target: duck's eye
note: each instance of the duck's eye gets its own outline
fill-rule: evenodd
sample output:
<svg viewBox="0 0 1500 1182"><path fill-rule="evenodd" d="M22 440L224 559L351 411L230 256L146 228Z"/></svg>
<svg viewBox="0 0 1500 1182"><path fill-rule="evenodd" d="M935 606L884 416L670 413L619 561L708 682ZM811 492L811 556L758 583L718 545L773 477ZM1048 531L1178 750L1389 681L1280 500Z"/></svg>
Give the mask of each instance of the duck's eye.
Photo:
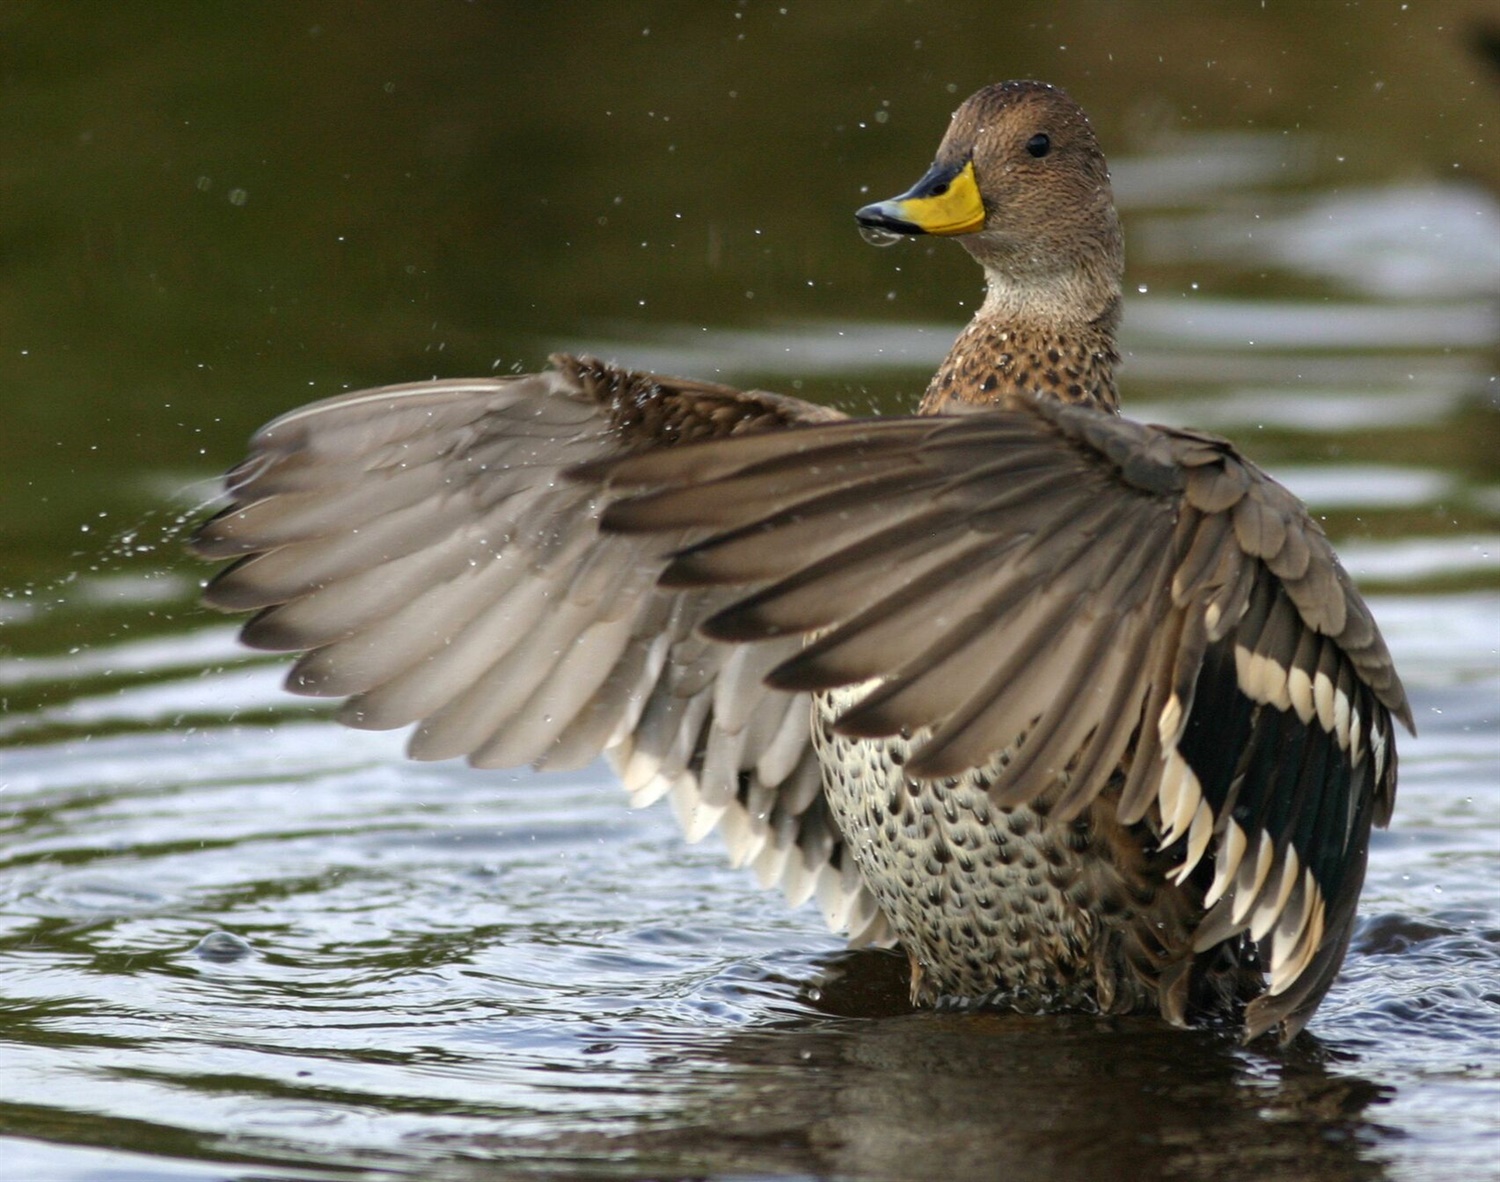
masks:
<svg viewBox="0 0 1500 1182"><path fill-rule="evenodd" d="M1030 138L1025 145L1028 153L1035 158L1045 157L1049 152L1051 147L1050 137L1044 133L1038 133Z"/></svg>

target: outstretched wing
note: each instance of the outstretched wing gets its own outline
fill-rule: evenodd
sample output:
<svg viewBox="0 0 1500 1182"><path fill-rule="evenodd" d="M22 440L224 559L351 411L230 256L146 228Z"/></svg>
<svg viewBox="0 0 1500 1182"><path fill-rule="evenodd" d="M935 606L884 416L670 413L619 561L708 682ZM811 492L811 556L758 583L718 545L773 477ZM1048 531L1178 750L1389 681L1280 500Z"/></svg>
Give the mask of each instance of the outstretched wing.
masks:
<svg viewBox="0 0 1500 1182"><path fill-rule="evenodd" d="M1200 951L1248 931L1271 978L1246 1015L1251 1035L1280 1023L1287 1038L1303 1025L1333 980L1350 937L1371 825L1388 821L1396 782L1391 715L1411 726L1410 712L1381 636L1320 530L1296 499L1214 436L1144 426L1099 411L1016 397L1002 410L952 417L851 421L585 467L575 478L604 483L616 498L602 518L605 529L629 536L707 529L710 536L680 551L661 577L665 587L739 589L740 597L707 620L705 634L729 642L807 640L769 672L770 685L794 693L871 683L836 728L856 737L915 733L923 740L906 767L918 779L949 776L1012 752L991 793L1002 807L1049 797L1055 816L1072 817L1123 774L1117 812L1127 824L1145 820L1183 855L1174 877L1202 892L1206 914L1195 936Z"/></svg>
<svg viewBox="0 0 1500 1182"><path fill-rule="evenodd" d="M840 416L800 400L618 370L591 360L557 357L548 373L511 378L439 381L353 393L293 411L258 431L247 459L227 477L230 506L199 528L192 545L203 558L237 560L211 581L205 598L215 608L255 611L242 636L254 648L302 652L287 680L293 692L346 699L339 717L351 726L382 730L417 723L408 748L419 760L464 756L480 767L574 768L606 752L638 806L668 794L691 841L719 827L734 859L799 902L816 893L831 925L860 942L885 941L887 933L828 812L809 738L809 695L767 687L763 675L801 642L734 648L705 640L695 629L722 591L658 591L659 544L599 533L593 491L560 475L573 465L686 442L766 431Z"/></svg>

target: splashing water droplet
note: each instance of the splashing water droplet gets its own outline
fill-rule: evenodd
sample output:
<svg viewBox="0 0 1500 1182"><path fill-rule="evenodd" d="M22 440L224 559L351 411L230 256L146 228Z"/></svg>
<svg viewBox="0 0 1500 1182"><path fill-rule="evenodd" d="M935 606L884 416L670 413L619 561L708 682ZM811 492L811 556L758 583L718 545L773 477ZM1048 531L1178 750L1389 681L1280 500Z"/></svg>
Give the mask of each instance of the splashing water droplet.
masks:
<svg viewBox="0 0 1500 1182"><path fill-rule="evenodd" d="M867 226L859 226L859 232L867 243L880 247L888 247L902 240L906 236L877 227Z"/></svg>

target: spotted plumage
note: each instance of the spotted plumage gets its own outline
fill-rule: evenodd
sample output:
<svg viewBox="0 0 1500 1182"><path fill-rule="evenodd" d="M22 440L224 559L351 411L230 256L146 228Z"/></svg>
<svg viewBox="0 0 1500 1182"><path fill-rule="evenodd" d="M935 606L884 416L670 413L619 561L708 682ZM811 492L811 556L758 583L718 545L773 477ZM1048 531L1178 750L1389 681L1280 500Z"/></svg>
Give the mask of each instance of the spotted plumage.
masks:
<svg viewBox="0 0 1500 1182"><path fill-rule="evenodd" d="M1113 341L1119 313L1116 306L1109 309L1098 322L1087 324L1066 333L1050 327L1014 326L978 317L966 327L927 386L919 411L928 414L958 413L992 404L1007 391L1026 390L1045 394L1063 402L1118 409L1114 369L1120 360Z"/></svg>
<svg viewBox="0 0 1500 1182"><path fill-rule="evenodd" d="M1168 856L1133 838L1107 805L1095 805L1063 824L1053 823L1046 800L1002 810L989 795L1010 753L964 774L928 780L910 779L901 770L918 742L897 737L878 743L838 734L833 721L861 695L846 690L820 695L814 743L824 768L825 793L843 834L912 963L912 1001L927 1004L951 997L1000 1002L1024 1010L1087 1008L1126 1012L1154 1006L1155 993L1147 988L1171 950L1191 937L1192 914L1161 887Z"/></svg>
<svg viewBox="0 0 1500 1182"><path fill-rule="evenodd" d="M1036 82L984 89L958 109L930 170L908 194L858 211L871 235L953 235L985 269L988 296L930 384L918 417L857 420L793 399L559 358L543 375L430 383L351 394L293 412L262 429L229 481L231 504L194 541L205 557L238 559L209 586L211 604L256 613L243 634L255 646L302 651L288 682L298 692L344 697L343 720L372 729L413 724L413 756L561 768L607 754L637 805L668 795L690 840L718 828L734 858L796 902L816 897L829 923L861 943L901 943L913 964L913 1000L981 999L1027 1009L1156 1010L1172 1022L1241 1015L1246 1033L1296 1034L1331 985L1351 935L1371 826L1388 821L1396 790L1393 722L1412 718L1380 633L1316 524L1294 498L1217 436L1140 425L1118 415L1114 374L1123 254L1104 158L1083 113L1063 92Z"/></svg>

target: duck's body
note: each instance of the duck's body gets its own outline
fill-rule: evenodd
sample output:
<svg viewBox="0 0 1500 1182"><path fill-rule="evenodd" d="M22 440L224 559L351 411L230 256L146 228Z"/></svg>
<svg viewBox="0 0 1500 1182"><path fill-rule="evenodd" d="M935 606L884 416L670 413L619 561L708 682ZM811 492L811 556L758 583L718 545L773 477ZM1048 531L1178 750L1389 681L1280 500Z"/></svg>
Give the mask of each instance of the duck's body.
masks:
<svg viewBox="0 0 1500 1182"><path fill-rule="evenodd" d="M1118 794L1108 794L1068 821L1058 822L1043 802L1003 809L995 806L987 790L1000 771L994 764L944 780L918 781L906 778L902 768L916 744L906 739L854 739L835 733L833 723L859 696L845 689L817 697L814 736L829 806L848 848L912 965L912 1001L925 1004L953 998L999 1002L1027 1011L1077 1009L1124 1013L1158 1009L1157 981L1165 964L1189 942L1203 906L1165 881L1173 860L1155 851L1151 835L1118 822ZM1215 1008L1199 1001L1198 1014Z"/></svg>
<svg viewBox="0 0 1500 1182"><path fill-rule="evenodd" d="M290 681L301 692L350 697L344 719L371 728L418 722L413 755L556 767L610 754L637 804L670 793L690 838L719 826L734 856L798 900L816 893L830 922L859 942L901 942L913 963L913 1000L1000 999L1025 1009L1158 1010L1174 1022L1249 1005L1246 1032L1299 1030L1333 980L1350 935L1370 826L1388 817L1396 783L1391 715L1411 724L1402 690L1369 615L1302 506L1219 439L1119 419L1114 374L1123 254L1104 161L1083 113L1062 92L1035 82L981 90L957 112L932 169L908 195L859 211L872 231L955 234L986 269L988 297L929 385L918 418L859 421L792 399L559 359L550 374L364 391L302 409L264 428L230 485L235 504L199 531L207 557L247 556L216 579L209 600L229 609L261 608L245 635L256 646L306 650Z"/></svg>

